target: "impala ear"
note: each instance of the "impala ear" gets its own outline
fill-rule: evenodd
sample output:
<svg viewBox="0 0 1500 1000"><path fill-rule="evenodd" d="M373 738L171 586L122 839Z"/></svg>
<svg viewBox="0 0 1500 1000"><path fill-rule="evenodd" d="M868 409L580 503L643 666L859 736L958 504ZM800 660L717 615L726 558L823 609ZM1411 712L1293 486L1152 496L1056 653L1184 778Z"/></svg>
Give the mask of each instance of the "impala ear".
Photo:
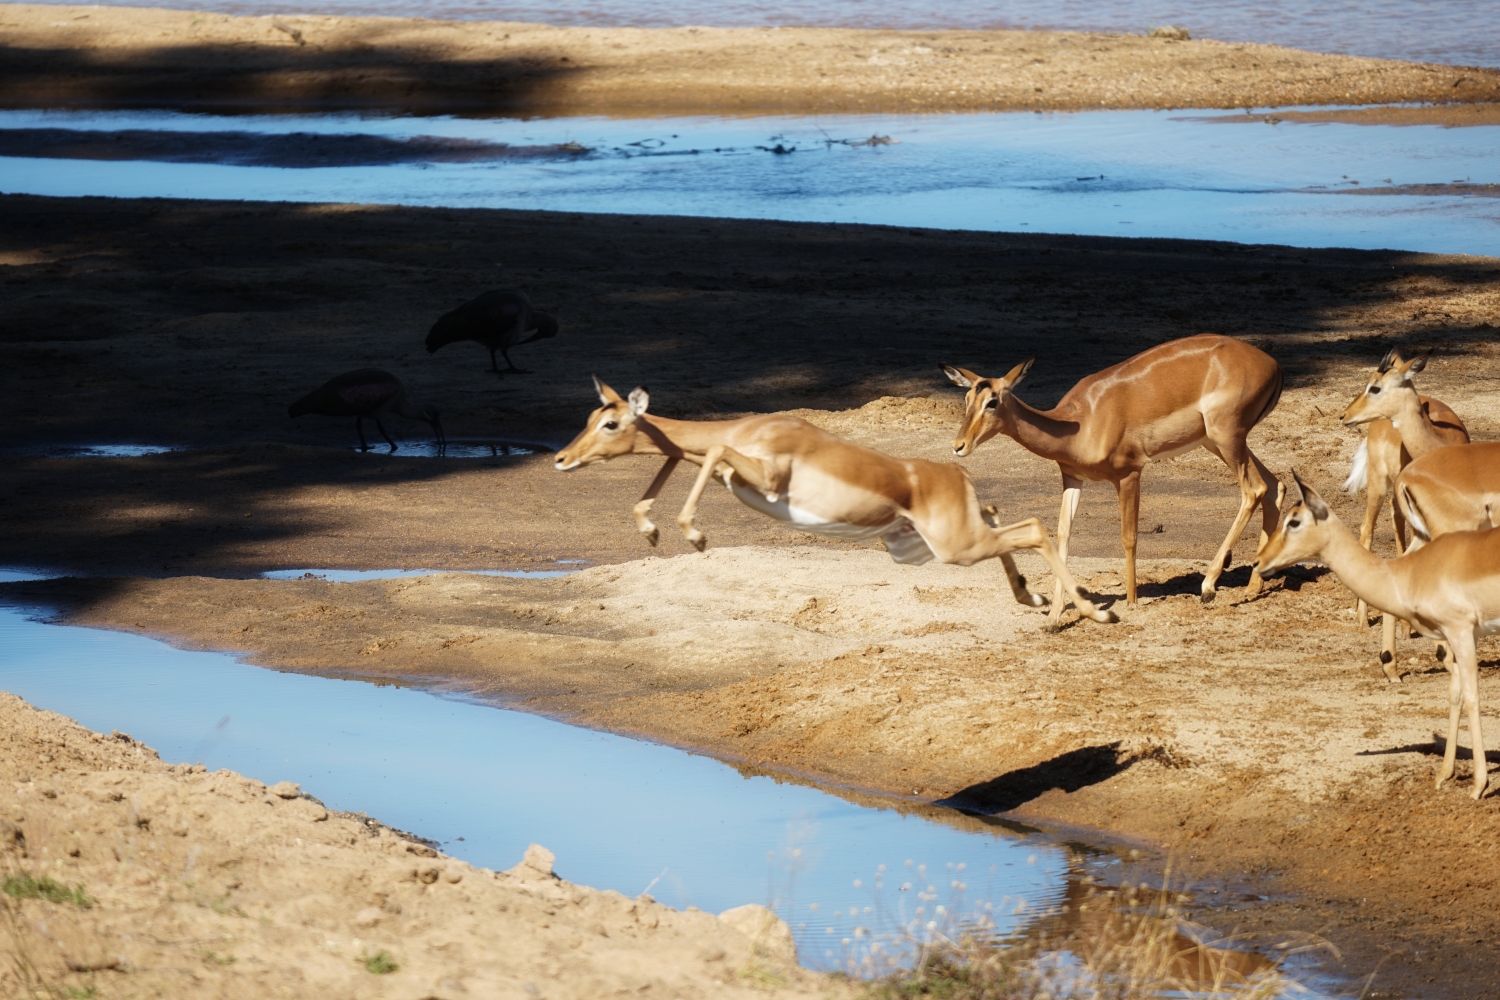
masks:
<svg viewBox="0 0 1500 1000"><path fill-rule="evenodd" d="M978 382L982 380L977 374L963 369L941 364L940 368L953 383L964 388L971 388Z"/></svg>
<svg viewBox="0 0 1500 1000"><path fill-rule="evenodd" d="M1004 378L1008 388L1013 389L1029 372L1035 361L1035 356L1013 368Z"/></svg>
<svg viewBox="0 0 1500 1000"><path fill-rule="evenodd" d="M606 405L622 401L614 390L604 383L595 375L593 379L601 404Z"/></svg>
<svg viewBox="0 0 1500 1000"><path fill-rule="evenodd" d="M1329 509L1319 494L1310 486L1303 482L1294 469L1292 473L1299 490L1302 505L1311 513L1315 521L1325 520L1330 514Z"/></svg>
<svg viewBox="0 0 1500 1000"><path fill-rule="evenodd" d="M646 413L649 405L649 393L645 387L636 387L629 395L628 399L630 415L634 418L638 418Z"/></svg>
<svg viewBox="0 0 1500 1000"><path fill-rule="evenodd" d="M1424 370L1432 352L1430 351L1413 359L1405 364L1403 371L1404 375L1409 377L1409 374L1418 373Z"/></svg>
<svg viewBox="0 0 1500 1000"><path fill-rule="evenodd" d="M1278 479L1276 491L1276 506L1278 510L1283 510L1285 506L1286 490L1285 483Z"/></svg>
<svg viewBox="0 0 1500 1000"><path fill-rule="evenodd" d="M1400 365L1403 362L1401 356L1396 348L1391 348L1383 358L1377 368L1378 373L1383 374L1387 372L1393 367Z"/></svg>

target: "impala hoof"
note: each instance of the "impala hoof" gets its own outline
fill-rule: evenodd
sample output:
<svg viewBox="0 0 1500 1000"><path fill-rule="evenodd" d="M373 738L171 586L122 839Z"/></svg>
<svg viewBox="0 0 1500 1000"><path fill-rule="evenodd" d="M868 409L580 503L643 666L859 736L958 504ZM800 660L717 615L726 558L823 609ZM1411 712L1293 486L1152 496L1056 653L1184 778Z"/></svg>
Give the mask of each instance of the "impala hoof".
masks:
<svg viewBox="0 0 1500 1000"><path fill-rule="evenodd" d="M1032 607L1039 608L1047 607L1050 603L1047 598L1039 594L1031 594L1029 598L1029 602Z"/></svg>
<svg viewBox="0 0 1500 1000"><path fill-rule="evenodd" d="M691 537L688 539L695 549L700 552L704 551L706 548L706 537L701 535L695 538Z"/></svg>
<svg viewBox="0 0 1500 1000"><path fill-rule="evenodd" d="M644 533L645 538L651 546L656 547L659 541L659 529L653 528L649 531Z"/></svg>
<svg viewBox="0 0 1500 1000"><path fill-rule="evenodd" d="M1212 590L1208 590L1203 592L1200 596L1201 603L1206 604L1212 603L1215 599L1216 595L1216 591Z"/></svg>
<svg viewBox="0 0 1500 1000"><path fill-rule="evenodd" d="M1094 621L1101 623L1108 624L1119 623L1119 618L1112 610L1103 610L1092 616Z"/></svg>

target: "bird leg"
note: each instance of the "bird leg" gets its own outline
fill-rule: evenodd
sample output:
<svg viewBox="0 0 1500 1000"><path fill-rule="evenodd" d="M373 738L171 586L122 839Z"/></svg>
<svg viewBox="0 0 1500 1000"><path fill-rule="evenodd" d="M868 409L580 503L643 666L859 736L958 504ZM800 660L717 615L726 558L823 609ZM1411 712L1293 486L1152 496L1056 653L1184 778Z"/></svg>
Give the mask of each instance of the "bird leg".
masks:
<svg viewBox="0 0 1500 1000"><path fill-rule="evenodd" d="M367 442L363 433L362 426L363 415L356 417L356 428L360 443L362 453L371 449Z"/></svg>
<svg viewBox="0 0 1500 1000"><path fill-rule="evenodd" d="M492 367L488 371L492 373L500 374L501 370L498 367L498 363L496 357L496 352L494 348L491 348L490 351L492 359ZM507 358L508 364L509 362L508 356Z"/></svg>
<svg viewBox="0 0 1500 1000"><path fill-rule="evenodd" d="M378 415L375 415L373 418L382 435L390 445L391 453L394 453L397 449L397 445L383 426Z"/></svg>
<svg viewBox="0 0 1500 1000"><path fill-rule="evenodd" d="M528 374L532 373L531 371L517 368L509 357L507 349L501 346L500 351L506 358L508 366L502 373L507 373Z"/></svg>

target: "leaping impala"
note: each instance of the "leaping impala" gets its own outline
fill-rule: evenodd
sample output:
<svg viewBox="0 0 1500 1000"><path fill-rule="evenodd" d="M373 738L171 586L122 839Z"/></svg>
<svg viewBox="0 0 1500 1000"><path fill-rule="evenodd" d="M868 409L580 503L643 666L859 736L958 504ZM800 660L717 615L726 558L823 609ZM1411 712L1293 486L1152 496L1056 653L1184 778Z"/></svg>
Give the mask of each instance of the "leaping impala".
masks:
<svg viewBox="0 0 1500 1000"><path fill-rule="evenodd" d="M1265 576L1307 559L1317 559L1329 567L1342 582L1370 605L1411 621L1423 635L1445 642L1451 648L1448 733L1443 763L1436 780L1439 788L1453 775L1460 715L1466 703L1474 760L1473 798L1480 799L1487 789L1488 778L1478 696L1477 638L1500 631L1500 529L1449 532L1395 559L1386 561L1363 548L1350 530L1330 511L1320 496L1293 474L1301 500L1290 509L1260 552L1256 571Z"/></svg>
<svg viewBox="0 0 1500 1000"><path fill-rule="evenodd" d="M1341 419L1349 426L1384 419L1391 420L1413 460L1398 474L1393 488L1398 530L1397 545L1406 548L1403 523L1412 527L1414 548L1451 531L1472 530L1490 526L1490 508L1500 509L1500 443L1447 443L1447 435L1433 421L1430 409L1424 409L1410 376L1426 367L1426 356L1405 360L1394 349L1386 354L1363 393L1352 402ZM1383 615L1381 664L1388 678L1396 683L1401 677L1395 665L1395 617Z"/></svg>
<svg viewBox="0 0 1500 1000"><path fill-rule="evenodd" d="M634 510L638 528L654 546L659 532L648 516L657 495L682 459L702 467L677 521L686 538L701 551L707 540L694 524L695 510L711 476L719 475L730 490L748 506L800 530L851 541L880 537L896 562L917 565L933 560L965 566L998 557L1017 600L1030 607L1045 606L1045 598L1029 593L1009 554L1019 548L1038 549L1056 574L1060 585L1085 617L1101 622L1116 622L1116 615L1085 600L1036 517L1003 527L992 526L980 506L969 475L959 466L916 459L897 459L841 439L795 417L773 414L723 421L675 420L647 414L649 395L638 387L625 399L595 377L601 406L591 414L584 430L556 456L555 468L564 471L630 454L659 455L667 459Z"/></svg>
<svg viewBox="0 0 1500 1000"><path fill-rule="evenodd" d="M985 378L967 370L946 365L941 368L954 383L967 389L965 419L952 448L963 457L997 434L1004 433L1035 454L1057 462L1064 481L1057 547L1064 562L1083 480L1112 482L1119 493L1122 543L1125 551L1127 603L1136 603L1135 561L1141 474L1147 463L1172 459L1200 445L1220 458L1234 473L1242 495L1240 511L1204 577L1201 599L1211 601L1231 551L1258 503L1263 507L1262 543L1277 522L1276 499L1267 487L1275 479L1245 443L1249 431L1276 407L1282 388L1282 372L1269 354L1230 337L1206 334L1161 344L1078 382L1051 411L1038 411L1016 398L1014 390L1036 359L1023 362L1001 378ZM1262 579L1252 573L1248 595L1258 594ZM1054 592L1053 621L1062 609L1062 593Z"/></svg>
<svg viewBox="0 0 1500 1000"><path fill-rule="evenodd" d="M1404 445L1401 434L1389 418L1369 420L1365 438L1358 446L1344 490L1350 493L1366 490L1366 509L1360 532L1361 544L1367 549L1371 549L1375 524L1400 471L1418 455ZM1452 409L1440 401L1424 395L1418 395L1419 406L1442 445L1468 443L1469 437L1465 424ZM1406 522L1392 498L1392 521L1399 555L1405 548ZM1369 386L1345 411L1344 422L1351 423L1351 418L1364 403ZM1393 350L1386 357L1375 375L1383 374L1393 365L1402 365L1400 356ZM1365 624L1367 613L1365 602L1359 601L1356 610L1356 622ZM1416 372L1425 367L1425 359L1417 359L1409 370Z"/></svg>

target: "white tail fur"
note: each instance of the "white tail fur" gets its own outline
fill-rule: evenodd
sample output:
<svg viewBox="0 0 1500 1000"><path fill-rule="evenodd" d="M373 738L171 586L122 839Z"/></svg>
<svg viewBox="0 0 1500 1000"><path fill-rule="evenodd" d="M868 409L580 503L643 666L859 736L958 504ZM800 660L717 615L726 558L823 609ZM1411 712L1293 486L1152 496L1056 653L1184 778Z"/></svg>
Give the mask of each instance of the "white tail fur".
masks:
<svg viewBox="0 0 1500 1000"><path fill-rule="evenodd" d="M1368 481L1368 439L1361 441L1355 454L1350 474L1343 486L1344 491L1348 493L1358 493L1366 488Z"/></svg>
<svg viewBox="0 0 1500 1000"><path fill-rule="evenodd" d="M1413 543L1409 548L1416 547L1421 543L1431 541L1432 535L1412 497L1406 485L1402 484L1402 493L1405 504L1407 521L1413 532L1414 536Z"/></svg>

